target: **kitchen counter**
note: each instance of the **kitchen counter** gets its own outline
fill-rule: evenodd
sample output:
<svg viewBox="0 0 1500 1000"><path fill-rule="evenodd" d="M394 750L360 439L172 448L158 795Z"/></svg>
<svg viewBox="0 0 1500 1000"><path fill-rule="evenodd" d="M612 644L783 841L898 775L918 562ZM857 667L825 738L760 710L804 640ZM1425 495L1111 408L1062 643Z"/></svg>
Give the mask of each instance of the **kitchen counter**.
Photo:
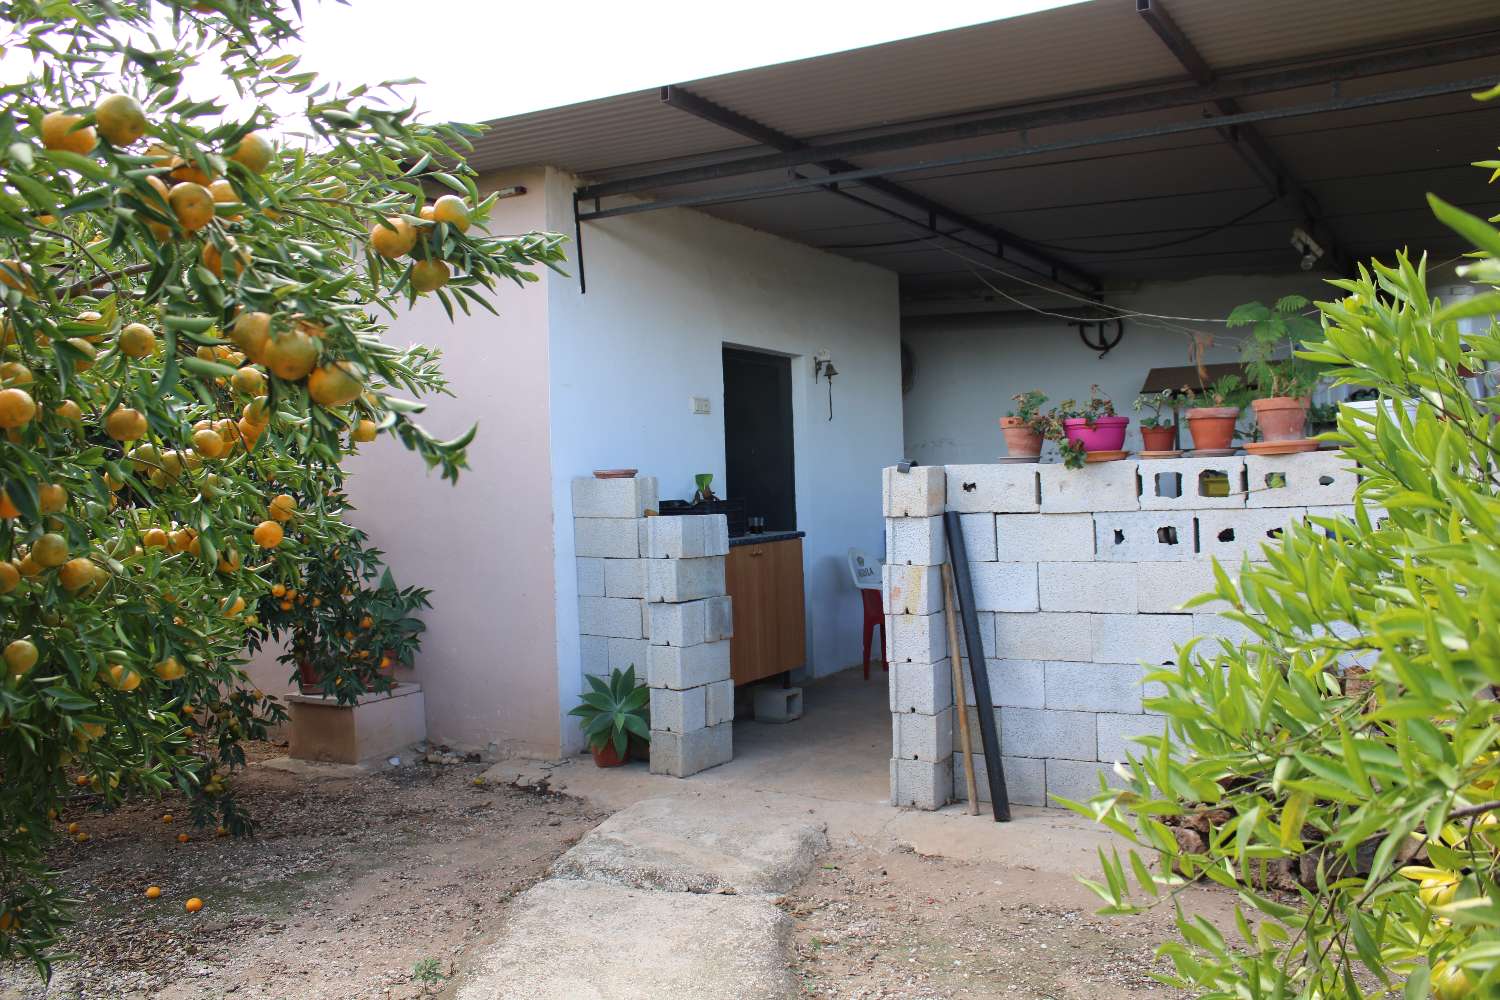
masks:
<svg viewBox="0 0 1500 1000"><path fill-rule="evenodd" d="M733 537L729 539L730 547L783 541L805 537L805 531L785 530L783 531L772 531Z"/></svg>

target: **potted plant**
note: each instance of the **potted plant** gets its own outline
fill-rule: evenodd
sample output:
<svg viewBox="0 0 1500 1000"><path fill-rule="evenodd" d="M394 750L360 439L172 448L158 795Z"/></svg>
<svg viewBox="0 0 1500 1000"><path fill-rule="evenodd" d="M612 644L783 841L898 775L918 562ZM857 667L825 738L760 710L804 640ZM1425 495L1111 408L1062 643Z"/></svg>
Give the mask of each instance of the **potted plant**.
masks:
<svg viewBox="0 0 1500 1000"><path fill-rule="evenodd" d="M1072 400L1063 400L1059 407L1048 414L1047 425L1050 438L1058 443L1065 465L1071 468L1080 468L1090 454L1120 452L1123 446L1126 426L1131 418L1116 416L1111 400L1102 393L1098 385L1092 385L1089 402L1081 408Z"/></svg>
<svg viewBox="0 0 1500 1000"><path fill-rule="evenodd" d="M1301 441L1306 438L1306 422L1311 393L1322 374L1321 366L1297 356L1298 344L1319 334L1320 326L1315 320L1301 313L1310 305L1305 297L1293 295L1281 298L1271 307L1254 301L1237 307L1225 321L1228 328L1250 326L1250 334L1242 344L1241 352L1245 373L1255 395L1251 402L1263 442L1267 443Z"/></svg>
<svg viewBox="0 0 1500 1000"><path fill-rule="evenodd" d="M1034 460L1039 458L1044 437L1045 419L1040 408L1048 398L1038 390L1030 390L1013 396L1015 408L999 420L1010 458Z"/></svg>
<svg viewBox="0 0 1500 1000"><path fill-rule="evenodd" d="M1195 452L1207 454L1231 452L1244 391L1242 380L1237 375L1226 375L1198 393L1186 386L1182 391L1183 398L1190 404L1185 416L1191 435ZM1201 398L1207 405L1199 406L1190 405Z"/></svg>
<svg viewBox="0 0 1500 1000"><path fill-rule="evenodd" d="M384 553L368 544L368 535L355 527L335 522L336 526L325 538L305 536L304 553L294 572L280 574L256 606L256 626L247 633L247 645L253 654L270 638L285 641L286 651L277 659L293 668L292 678L304 694L327 695L344 704L354 703L362 694L386 692L395 686L394 669L397 664L410 666L420 648L425 626L416 613L429 606L429 590L416 587L399 588L382 559ZM328 511L338 513L349 508L343 494L331 489L322 501ZM289 510L300 509L303 501L295 496Z"/></svg>
<svg viewBox="0 0 1500 1000"><path fill-rule="evenodd" d="M1137 412L1149 410L1149 414L1141 418L1140 427L1144 450L1151 452L1166 452L1174 450L1176 435L1175 421L1162 416L1164 411L1171 413L1175 395L1173 390L1165 389L1157 393L1139 395L1132 406Z"/></svg>
<svg viewBox="0 0 1500 1000"><path fill-rule="evenodd" d="M630 759L631 736L649 742L650 735L646 712L649 699L649 688L637 685L633 664L624 671L613 670L608 681L593 675L584 675L591 689L581 697L581 703L567 714L581 719L583 731L597 767L619 767Z"/></svg>

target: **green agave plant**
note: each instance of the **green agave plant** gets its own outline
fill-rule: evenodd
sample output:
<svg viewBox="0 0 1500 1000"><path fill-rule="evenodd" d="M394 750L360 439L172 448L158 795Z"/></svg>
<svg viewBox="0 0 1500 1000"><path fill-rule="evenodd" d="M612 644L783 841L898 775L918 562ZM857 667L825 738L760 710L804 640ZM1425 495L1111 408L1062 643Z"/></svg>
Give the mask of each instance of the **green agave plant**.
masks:
<svg viewBox="0 0 1500 1000"><path fill-rule="evenodd" d="M567 714L581 718L584 734L591 750L601 750L612 741L617 754L624 755L631 734L646 740L650 739L647 709L650 688L638 686L633 664L625 671L613 670L608 682L597 676L584 675L591 689L581 697L581 703Z"/></svg>

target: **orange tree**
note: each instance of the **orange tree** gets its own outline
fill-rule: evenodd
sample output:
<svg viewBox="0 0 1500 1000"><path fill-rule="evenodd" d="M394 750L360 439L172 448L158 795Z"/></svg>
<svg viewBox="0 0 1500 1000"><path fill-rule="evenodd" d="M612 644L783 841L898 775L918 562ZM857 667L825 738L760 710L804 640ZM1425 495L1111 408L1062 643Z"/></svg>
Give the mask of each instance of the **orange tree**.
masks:
<svg viewBox="0 0 1500 1000"><path fill-rule="evenodd" d="M302 71L291 51L297 31L278 0L153 3L149 0L15 0L0 3L0 39L13 69L30 57L26 79L0 87L0 431L0 958L29 957L45 972L67 909L42 866L60 809L110 806L132 793L178 790L194 798L196 818L246 832L225 773L243 760L237 742L279 715L275 703L249 688L240 664L256 601L350 531L327 499L340 459L356 443L391 434L450 480L462 469L468 437L437 441L414 422L420 396L445 389L435 350L384 344L378 317L427 292L466 310L501 280L534 281L530 267L561 262L561 238L551 235L487 236L488 209L461 158L472 128L422 124L391 87L334 89ZM236 91L240 113L184 88L192 65L214 66ZM267 100L299 102L296 118L273 119ZM304 498L289 510L273 506L280 493Z"/></svg>

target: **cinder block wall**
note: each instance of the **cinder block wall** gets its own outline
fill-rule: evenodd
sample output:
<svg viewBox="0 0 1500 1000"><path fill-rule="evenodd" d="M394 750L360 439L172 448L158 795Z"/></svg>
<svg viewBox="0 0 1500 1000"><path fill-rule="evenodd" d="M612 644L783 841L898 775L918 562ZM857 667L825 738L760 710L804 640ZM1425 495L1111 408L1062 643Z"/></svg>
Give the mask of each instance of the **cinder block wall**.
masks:
<svg viewBox="0 0 1500 1000"><path fill-rule="evenodd" d="M1195 635L1238 638L1242 630L1209 607L1181 610L1185 601L1213 588L1212 560L1236 567L1294 519L1351 512L1357 476L1338 452L1322 452L1278 457L1191 458L1103 463L1072 471L1061 465L962 465L883 470L887 562L883 578L893 731L892 803L931 810L965 795L940 566L948 559L943 511L960 512L992 702L1010 799L1017 804L1048 805L1051 796L1084 799L1098 790L1098 774L1125 757L1135 736L1160 733L1165 719L1144 709L1143 675L1152 667L1173 662L1176 647ZM970 720L979 795L988 800L976 707L961 628L960 647L965 654L963 704Z"/></svg>
<svg viewBox="0 0 1500 1000"><path fill-rule="evenodd" d="M725 562L729 547L725 515L657 516L658 488L655 477L607 480L577 476L571 484L579 601L579 623L583 673L607 678L613 670L634 666L638 681L651 687L651 771L684 777L732 759L733 683L730 677L731 599L726 595Z"/></svg>

